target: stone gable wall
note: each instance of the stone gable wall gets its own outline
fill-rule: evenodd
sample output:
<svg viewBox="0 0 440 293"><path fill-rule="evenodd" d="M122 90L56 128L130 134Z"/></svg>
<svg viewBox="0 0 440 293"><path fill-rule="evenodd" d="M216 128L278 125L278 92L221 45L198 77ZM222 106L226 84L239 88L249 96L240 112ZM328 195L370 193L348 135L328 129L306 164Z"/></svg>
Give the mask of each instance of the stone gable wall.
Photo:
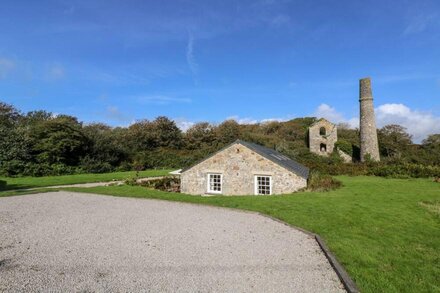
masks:
<svg viewBox="0 0 440 293"><path fill-rule="evenodd" d="M334 151L335 145L337 141L337 127L333 124L326 120L322 120L317 122L309 128L309 145L310 151L316 154L325 156L329 156ZM327 147L326 152L321 152L321 144L325 144ZM323 126L326 130L326 135L320 135L320 130Z"/></svg>
<svg viewBox="0 0 440 293"><path fill-rule="evenodd" d="M254 195L255 189L254 175L267 175L272 176L272 194L282 194L295 192L307 186L307 180L295 174L238 143L236 143L195 166L187 170L181 174L181 192L189 194L198 195L207 194L207 187L208 173L219 173L223 175L222 195Z"/></svg>

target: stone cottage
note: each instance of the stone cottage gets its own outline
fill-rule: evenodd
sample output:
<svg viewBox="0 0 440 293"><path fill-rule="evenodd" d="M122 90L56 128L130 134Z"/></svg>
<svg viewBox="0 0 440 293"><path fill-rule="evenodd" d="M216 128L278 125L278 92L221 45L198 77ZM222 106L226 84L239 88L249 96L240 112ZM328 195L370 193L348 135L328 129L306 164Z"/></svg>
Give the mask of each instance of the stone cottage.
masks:
<svg viewBox="0 0 440 293"><path fill-rule="evenodd" d="M274 150L252 143L238 140L191 167L181 170L181 192L196 195L266 195L292 193L306 187L309 174L309 169Z"/></svg>
<svg viewBox="0 0 440 293"><path fill-rule="evenodd" d="M337 129L336 125L323 118L321 118L309 127L309 145L310 151L316 154L324 156L328 156L333 153L335 145L338 139L337 136Z"/></svg>

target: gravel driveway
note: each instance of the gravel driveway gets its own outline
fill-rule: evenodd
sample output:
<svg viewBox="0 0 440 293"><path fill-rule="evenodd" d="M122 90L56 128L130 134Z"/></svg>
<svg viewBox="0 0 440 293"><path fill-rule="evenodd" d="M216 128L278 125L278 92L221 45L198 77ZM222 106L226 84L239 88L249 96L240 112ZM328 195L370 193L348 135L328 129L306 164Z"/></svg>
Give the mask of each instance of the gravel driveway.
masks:
<svg viewBox="0 0 440 293"><path fill-rule="evenodd" d="M345 292L336 274L312 237L268 218L254 214L219 208L161 201L61 192L0 198L0 291L13 292L21 291L92 292L131 292L136 291L161 292Z"/></svg>

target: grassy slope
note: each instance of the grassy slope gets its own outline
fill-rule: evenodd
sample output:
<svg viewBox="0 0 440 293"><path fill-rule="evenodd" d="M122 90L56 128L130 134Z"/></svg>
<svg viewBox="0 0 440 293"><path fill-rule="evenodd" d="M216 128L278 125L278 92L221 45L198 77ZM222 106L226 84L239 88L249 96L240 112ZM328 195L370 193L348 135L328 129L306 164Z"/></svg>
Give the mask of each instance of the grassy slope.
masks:
<svg viewBox="0 0 440 293"><path fill-rule="evenodd" d="M36 177L20 177L14 178L4 177L0 177L0 180L3 180L7 182L6 187L0 190L8 190L43 187L61 185L85 183L104 182L115 180L123 180L135 176L136 172L134 171L130 171L128 172L118 172L98 174L82 174L58 176ZM145 171L139 171L139 177L147 177L167 175L170 170L147 170Z"/></svg>
<svg viewBox="0 0 440 293"><path fill-rule="evenodd" d="M87 189L77 188L71 190L121 196L162 199L206 204L257 211L267 214L321 235L363 292L440 292L440 216L427 210L420 201L433 202L440 199L440 184L424 179L404 180L369 177L339 177L345 186L338 190L327 193L299 193L294 195L257 197L201 197L161 192L138 187L127 186L101 187Z"/></svg>

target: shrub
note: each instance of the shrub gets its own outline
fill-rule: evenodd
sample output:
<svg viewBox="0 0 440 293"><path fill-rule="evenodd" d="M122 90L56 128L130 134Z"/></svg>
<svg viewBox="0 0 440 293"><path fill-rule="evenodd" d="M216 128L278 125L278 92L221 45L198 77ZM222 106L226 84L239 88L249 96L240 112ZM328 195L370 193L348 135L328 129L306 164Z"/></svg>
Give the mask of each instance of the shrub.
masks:
<svg viewBox="0 0 440 293"><path fill-rule="evenodd" d="M381 163L375 163L377 164L372 164L369 170L369 175L393 178L410 178L408 177L417 178L423 178L438 177L440 173L440 166L427 166L419 164L400 164L388 165Z"/></svg>
<svg viewBox="0 0 440 293"><path fill-rule="evenodd" d="M24 173L26 169L26 163L22 161L18 160L12 160L10 161L5 161L1 162L0 167L0 175L6 176L9 177L16 176Z"/></svg>
<svg viewBox="0 0 440 293"><path fill-rule="evenodd" d="M336 179L329 175L325 175L318 172L312 172L309 177L307 190L312 191L318 191L318 192L334 190L339 188L342 187L342 182Z"/></svg>
<svg viewBox="0 0 440 293"><path fill-rule="evenodd" d="M5 182L7 181L0 180L0 190L5 189L7 183Z"/></svg>
<svg viewBox="0 0 440 293"><path fill-rule="evenodd" d="M173 192L180 192L180 177L174 176L168 176L158 179L153 179L144 181L139 183L139 185L164 191Z"/></svg>
<svg viewBox="0 0 440 293"><path fill-rule="evenodd" d="M81 171L85 173L108 173L114 171L114 169L110 163L101 161L100 160L96 160L89 157L86 157L81 160L80 165Z"/></svg>
<svg viewBox="0 0 440 293"><path fill-rule="evenodd" d="M22 175L27 176L39 177L43 176L47 176L68 175L78 173L78 169L75 167L69 166L62 164L52 164L52 165L45 163L30 163L26 165L26 168Z"/></svg>

